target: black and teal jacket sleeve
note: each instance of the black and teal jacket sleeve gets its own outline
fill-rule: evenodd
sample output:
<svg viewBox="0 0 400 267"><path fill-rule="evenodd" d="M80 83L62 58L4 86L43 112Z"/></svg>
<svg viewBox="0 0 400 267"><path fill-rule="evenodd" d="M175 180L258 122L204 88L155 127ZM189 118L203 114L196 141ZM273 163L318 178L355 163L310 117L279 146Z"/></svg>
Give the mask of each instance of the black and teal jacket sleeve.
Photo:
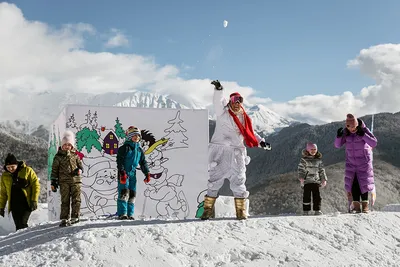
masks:
<svg viewBox="0 0 400 267"><path fill-rule="evenodd" d="M123 146L119 147L117 154L117 158L116 160L117 164L117 168L119 172L125 170L125 166L126 149L126 145L121 145Z"/></svg>
<svg viewBox="0 0 400 267"><path fill-rule="evenodd" d="M149 172L148 164L147 163L143 149L139 149L141 150L140 160L139 162L140 168L144 175L147 175Z"/></svg>

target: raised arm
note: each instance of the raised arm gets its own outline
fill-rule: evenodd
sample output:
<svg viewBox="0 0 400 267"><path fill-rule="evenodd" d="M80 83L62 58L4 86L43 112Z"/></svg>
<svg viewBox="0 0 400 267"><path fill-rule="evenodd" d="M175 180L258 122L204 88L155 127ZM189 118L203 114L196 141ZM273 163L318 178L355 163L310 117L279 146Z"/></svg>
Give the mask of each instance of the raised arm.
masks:
<svg viewBox="0 0 400 267"><path fill-rule="evenodd" d="M224 92L223 87L218 80L216 80L210 83L214 85L214 87L213 104L215 112L215 113L217 117L223 114L225 106L227 105L228 101L224 98L223 93Z"/></svg>
<svg viewBox="0 0 400 267"><path fill-rule="evenodd" d="M346 142L345 131L347 131L348 130L343 130L343 128L342 127L337 130L337 134L334 144L336 148L341 148L345 143Z"/></svg>
<svg viewBox="0 0 400 267"><path fill-rule="evenodd" d="M370 146L373 148L376 147L377 143L377 139L366 126L364 129L365 133L364 137L363 135L363 140Z"/></svg>

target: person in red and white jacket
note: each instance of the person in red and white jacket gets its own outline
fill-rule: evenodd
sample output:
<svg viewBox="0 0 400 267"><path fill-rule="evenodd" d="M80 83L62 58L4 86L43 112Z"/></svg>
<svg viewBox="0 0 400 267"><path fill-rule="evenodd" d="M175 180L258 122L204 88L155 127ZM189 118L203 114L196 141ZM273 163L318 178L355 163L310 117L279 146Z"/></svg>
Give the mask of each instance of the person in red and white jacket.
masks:
<svg viewBox="0 0 400 267"><path fill-rule="evenodd" d="M247 154L246 147L261 147L270 151L271 146L253 130L252 121L245 111L242 105L243 101L243 97L237 92L231 94L228 102L224 97L223 85L217 80L212 82L214 89L213 103L216 116L216 128L209 145L209 172L208 189L204 201L204 211L200 219L206 220L212 217L214 205L219 191L223 184L225 179L230 180L230 187L234 196L237 219L247 219L247 214L245 207L246 198L250 195L245 186L246 176L246 165L250 163L250 158Z"/></svg>

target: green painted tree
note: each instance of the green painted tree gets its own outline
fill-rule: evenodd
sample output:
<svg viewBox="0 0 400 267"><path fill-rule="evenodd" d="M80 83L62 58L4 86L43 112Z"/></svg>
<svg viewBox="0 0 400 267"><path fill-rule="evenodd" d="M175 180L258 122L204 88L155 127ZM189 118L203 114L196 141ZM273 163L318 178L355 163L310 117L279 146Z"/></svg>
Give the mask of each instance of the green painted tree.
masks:
<svg viewBox="0 0 400 267"><path fill-rule="evenodd" d="M125 131L122 127L122 124L120 122L118 116L115 121L116 123L114 127L115 128L115 132L117 136L117 137L121 138L125 138L126 136Z"/></svg>
<svg viewBox="0 0 400 267"><path fill-rule="evenodd" d="M51 180L51 174L53 161L55 154L56 156L57 150L57 138L55 132L55 128L53 125L53 137L51 141L50 142L48 150L48 180Z"/></svg>
<svg viewBox="0 0 400 267"><path fill-rule="evenodd" d="M77 132L76 136L77 142L77 149L80 151L85 147L88 153L91 153L93 147L99 151L103 150L102 149L101 143L99 141L100 136L99 135L96 129L90 130L88 127L84 127L84 128Z"/></svg>

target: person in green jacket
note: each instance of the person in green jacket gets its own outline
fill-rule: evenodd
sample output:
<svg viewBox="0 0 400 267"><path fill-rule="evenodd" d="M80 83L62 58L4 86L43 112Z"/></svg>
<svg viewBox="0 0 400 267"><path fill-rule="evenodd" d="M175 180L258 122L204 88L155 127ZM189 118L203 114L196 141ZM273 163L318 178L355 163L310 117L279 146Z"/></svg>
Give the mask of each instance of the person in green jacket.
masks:
<svg viewBox="0 0 400 267"><path fill-rule="evenodd" d="M56 193L59 186L60 188L61 202L61 208L60 217L61 221L60 226L67 226L80 222L81 194L82 180L83 164L78 155L75 146L75 135L72 131L68 130L64 133L61 143L61 146L58 151L53 160L51 176L51 190Z"/></svg>
<svg viewBox="0 0 400 267"><path fill-rule="evenodd" d="M8 201L8 212L12 214L13 220L17 231L28 227L28 221L32 211L36 210L38 205L38 200L40 193L40 185L38 177L31 167L29 167L22 161L18 161L13 154L9 153L6 158L4 167L5 171L1 176L0 185L0 216L5 217L5 208Z"/></svg>

